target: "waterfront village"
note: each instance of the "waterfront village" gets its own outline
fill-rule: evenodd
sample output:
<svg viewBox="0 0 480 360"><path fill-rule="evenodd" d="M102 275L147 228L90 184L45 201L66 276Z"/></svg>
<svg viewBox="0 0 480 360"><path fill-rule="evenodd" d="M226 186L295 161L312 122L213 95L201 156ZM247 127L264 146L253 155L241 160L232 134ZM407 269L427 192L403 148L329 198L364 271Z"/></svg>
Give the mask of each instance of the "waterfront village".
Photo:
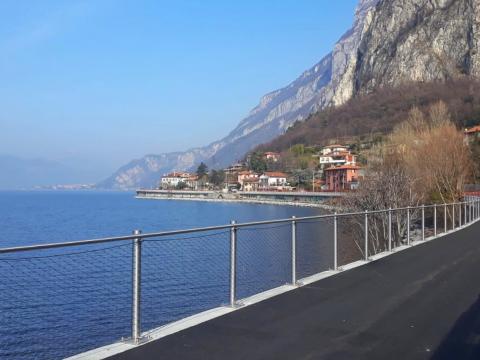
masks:
<svg viewBox="0 0 480 360"><path fill-rule="evenodd" d="M159 188L163 190L222 190L226 192L247 192L270 191L284 192L295 191L328 192L344 192L354 190L358 187L359 180L363 177L363 169L357 162L357 156L348 146L333 144L322 148L318 151L312 151L297 145L290 151L302 158L297 168L292 169L291 163L285 154L270 151L264 152L255 152L247 156L245 161L236 163L223 170L213 170L209 171L206 165L202 163L198 168L196 173L192 173L176 171L164 175L161 179Z"/></svg>

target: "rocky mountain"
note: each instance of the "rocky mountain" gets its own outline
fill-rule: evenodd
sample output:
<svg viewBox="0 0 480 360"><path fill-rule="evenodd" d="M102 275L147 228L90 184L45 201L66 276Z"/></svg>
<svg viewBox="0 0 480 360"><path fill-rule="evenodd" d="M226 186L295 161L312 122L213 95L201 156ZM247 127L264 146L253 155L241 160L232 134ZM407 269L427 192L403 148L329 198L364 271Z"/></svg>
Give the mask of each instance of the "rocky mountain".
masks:
<svg viewBox="0 0 480 360"><path fill-rule="evenodd" d="M193 168L202 161L211 167L216 168L224 167L244 157L247 152L259 144L269 141L282 133L295 122L303 120L310 114L330 104L341 104L353 94L353 87L345 78L352 77L355 66L351 63L354 58L361 38L370 20L372 10L379 0L361 0L357 8L354 25L339 41L332 52L286 87L272 92L262 97L259 104L247 115L231 133L222 139L201 148L196 148L183 152L179 152L156 155L148 155L140 159L134 160L121 168L110 177L102 182L97 186L107 188L129 188L154 186L158 181L161 175L172 170L187 170Z"/></svg>
<svg viewBox="0 0 480 360"><path fill-rule="evenodd" d="M358 94L368 93L383 86L395 86L410 81L423 81L445 80L463 76L479 76L480 64L478 51L479 41L480 0L360 0L357 7L353 27L337 42L332 52L286 87L265 95L260 102L238 126L224 138L205 147L192 149L186 152L152 155L130 162L99 185L103 187L126 188L155 185L161 175L167 171L192 169L201 161L214 168L226 166L242 157L249 151L259 144L265 143L282 134L294 123L303 120L310 114L330 106L340 106Z"/></svg>
<svg viewBox="0 0 480 360"><path fill-rule="evenodd" d="M480 76L480 55L479 51L480 41L480 0L385 0L380 2L372 17L369 27L362 38L357 56L357 66L355 72L355 92L369 92L380 86L394 86L407 81L425 82L450 79L465 75L476 77Z"/></svg>

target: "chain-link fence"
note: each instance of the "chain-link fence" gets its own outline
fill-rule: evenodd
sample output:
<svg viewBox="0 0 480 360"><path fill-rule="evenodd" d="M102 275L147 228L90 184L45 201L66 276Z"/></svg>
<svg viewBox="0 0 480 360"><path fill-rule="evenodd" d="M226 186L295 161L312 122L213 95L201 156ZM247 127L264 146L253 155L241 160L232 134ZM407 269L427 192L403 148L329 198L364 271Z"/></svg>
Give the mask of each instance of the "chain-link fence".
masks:
<svg viewBox="0 0 480 360"><path fill-rule="evenodd" d="M131 296L129 290L131 286L131 264L132 244L123 242L104 245L71 247L63 249L33 251L26 253L14 253L0 255L0 358L20 360L29 359L57 359L116 341L122 337L129 337L131 321Z"/></svg>
<svg viewBox="0 0 480 360"><path fill-rule="evenodd" d="M263 225L239 228L237 232L237 257L236 282L237 286L236 297L240 299L283 285L289 282L291 277L291 236L289 223L280 223L282 224Z"/></svg>
<svg viewBox="0 0 480 360"><path fill-rule="evenodd" d="M467 198L465 203L396 209L346 214L335 214L212 227L151 234L143 234L71 243L43 245L0 250L0 359L58 359L121 340L137 342L149 331L203 311L224 306L242 306L242 299L287 284L301 284L303 279L328 270L337 270L352 262L369 259L373 256L441 234L471 222L479 217L479 201L475 198Z"/></svg>
<svg viewBox="0 0 480 360"><path fill-rule="evenodd" d="M142 242L141 306L141 329L149 330L209 309L228 304L229 284L229 244L230 230L225 230L201 232L160 238L147 239Z"/></svg>
<svg viewBox="0 0 480 360"><path fill-rule="evenodd" d="M324 218L301 220L297 221L296 232L296 270L298 279L305 278L324 271L330 270L334 268L334 260L333 237L334 233L333 228L333 218L328 217Z"/></svg>

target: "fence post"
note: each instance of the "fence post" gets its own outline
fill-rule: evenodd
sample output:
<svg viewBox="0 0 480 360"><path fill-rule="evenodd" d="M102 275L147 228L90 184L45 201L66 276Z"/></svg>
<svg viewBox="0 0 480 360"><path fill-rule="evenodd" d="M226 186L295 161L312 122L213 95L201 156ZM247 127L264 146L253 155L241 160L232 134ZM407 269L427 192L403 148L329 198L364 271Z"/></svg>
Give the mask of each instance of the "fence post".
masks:
<svg viewBox="0 0 480 360"><path fill-rule="evenodd" d="M437 204L434 204L434 237L438 236L437 235Z"/></svg>
<svg viewBox="0 0 480 360"><path fill-rule="evenodd" d="M410 206L408 206L407 209L407 245L410 245Z"/></svg>
<svg viewBox="0 0 480 360"><path fill-rule="evenodd" d="M388 213L388 251L391 252L392 250L392 209L390 206Z"/></svg>
<svg viewBox="0 0 480 360"><path fill-rule="evenodd" d="M477 201L479 200L475 200L475 205L476 205L475 207L476 211L476 215L475 220L476 220L478 216L478 212L480 209L479 204L480 206L480 202Z"/></svg>
<svg viewBox="0 0 480 360"><path fill-rule="evenodd" d="M369 256L368 255L368 210L365 210L365 261L368 261Z"/></svg>
<svg viewBox="0 0 480 360"><path fill-rule="evenodd" d="M462 208L461 203L458 204L459 208L459 227L463 226L462 225Z"/></svg>
<svg viewBox="0 0 480 360"><path fill-rule="evenodd" d="M237 227L235 226L236 222L235 221L231 221L230 248L230 305L235 308L236 300L236 247Z"/></svg>
<svg viewBox="0 0 480 360"><path fill-rule="evenodd" d="M297 280L296 279L296 221L296 217L292 215L291 229L292 233L291 234L291 242L292 250L291 248L292 259L291 257L292 267L291 271L292 275L292 285L296 285Z"/></svg>
<svg viewBox="0 0 480 360"><path fill-rule="evenodd" d="M455 228L455 205L453 202L452 207L452 230L456 229Z"/></svg>
<svg viewBox="0 0 480 360"><path fill-rule="evenodd" d="M426 240L425 239L425 205L422 205L421 214L422 212L422 241Z"/></svg>
<svg viewBox="0 0 480 360"><path fill-rule="evenodd" d="M464 225L467 225L468 223L468 218L467 207L467 203L465 202L465 198L464 201Z"/></svg>
<svg viewBox="0 0 480 360"><path fill-rule="evenodd" d="M447 233L447 206L445 202L444 205L444 233Z"/></svg>
<svg viewBox="0 0 480 360"><path fill-rule="evenodd" d="M473 203L473 220L475 221L478 217L478 206L479 202L476 200L474 200Z"/></svg>
<svg viewBox="0 0 480 360"><path fill-rule="evenodd" d="M468 221L469 224L471 221L470 200L467 198L465 202L465 206L467 207Z"/></svg>
<svg viewBox="0 0 480 360"><path fill-rule="evenodd" d="M470 222L473 222L474 219L473 214L473 202L470 198L469 200L469 214Z"/></svg>
<svg viewBox="0 0 480 360"><path fill-rule="evenodd" d="M469 212L470 222L473 222L474 221L473 210L473 202L470 198L469 200Z"/></svg>
<svg viewBox="0 0 480 360"><path fill-rule="evenodd" d="M133 241L132 273L132 340L134 344L138 344L140 342L141 334L141 315L140 311L141 303L141 249L142 241L141 237L136 237ZM134 230L133 233L135 235L140 235L142 231L138 230Z"/></svg>
<svg viewBox="0 0 480 360"><path fill-rule="evenodd" d="M337 271L338 269L338 227L338 223L337 212L335 212L334 215L334 270Z"/></svg>

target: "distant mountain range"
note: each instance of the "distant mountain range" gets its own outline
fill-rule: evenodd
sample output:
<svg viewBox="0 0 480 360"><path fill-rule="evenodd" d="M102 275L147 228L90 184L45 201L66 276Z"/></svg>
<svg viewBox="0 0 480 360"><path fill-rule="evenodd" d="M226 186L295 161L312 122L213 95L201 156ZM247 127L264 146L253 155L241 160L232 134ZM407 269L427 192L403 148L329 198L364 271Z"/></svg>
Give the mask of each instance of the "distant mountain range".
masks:
<svg viewBox="0 0 480 360"><path fill-rule="evenodd" d="M76 182L78 179L78 173L72 169L61 163L42 159L25 159L8 155L0 155L0 189L29 189L36 186L46 186L54 184L60 184Z"/></svg>
<svg viewBox="0 0 480 360"><path fill-rule="evenodd" d="M258 145L269 141L282 134L297 121L302 121L310 114L331 106L340 106L360 93L368 93L383 86L396 86L409 81L427 82L437 80L445 80L462 76L478 77L480 72L479 47L480 0L360 0L357 7L353 27L337 42L332 52L286 87L265 95L260 102L232 132L222 139L204 147L191 149L187 151L146 156L128 163L98 185L99 187L123 189L155 186L162 174L174 170L191 170L202 161L213 168L224 167L244 157L246 153Z"/></svg>

